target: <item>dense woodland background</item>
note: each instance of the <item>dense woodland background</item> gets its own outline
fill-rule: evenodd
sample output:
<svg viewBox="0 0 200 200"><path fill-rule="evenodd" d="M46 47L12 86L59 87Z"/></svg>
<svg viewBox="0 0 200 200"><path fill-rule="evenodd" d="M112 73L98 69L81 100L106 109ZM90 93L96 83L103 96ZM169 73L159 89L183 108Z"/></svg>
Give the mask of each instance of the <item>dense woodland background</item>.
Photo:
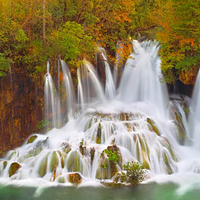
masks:
<svg viewBox="0 0 200 200"><path fill-rule="evenodd" d="M43 91L43 77L46 71L46 63L49 58L51 64L55 66L60 58L65 60L69 66L76 83L76 68L80 66L84 56L95 64L95 53L99 44L106 49L112 67L116 62L115 57L116 53L120 51L122 65L132 50L130 39L155 39L159 41L161 48L159 53L161 57L161 66L165 79L160 81L165 81L169 84L174 85L179 81L184 85L193 85L200 65L200 0L108 0L110 1L101 0L0 0L0 138L0 154L3 155L6 150L10 149L22 144L23 142L31 133L40 131L42 127ZM121 48L116 48L118 44Z"/></svg>

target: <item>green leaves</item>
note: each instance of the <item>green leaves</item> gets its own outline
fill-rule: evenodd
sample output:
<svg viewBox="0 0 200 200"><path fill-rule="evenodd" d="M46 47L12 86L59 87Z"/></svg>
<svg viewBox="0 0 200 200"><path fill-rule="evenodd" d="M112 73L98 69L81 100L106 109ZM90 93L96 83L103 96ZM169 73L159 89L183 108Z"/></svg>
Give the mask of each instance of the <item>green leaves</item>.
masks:
<svg viewBox="0 0 200 200"><path fill-rule="evenodd" d="M49 44L53 51L51 52L52 56L56 54L57 56L61 56L71 64L74 65L77 63L78 59L82 57L83 58L85 54L94 52L94 48L92 38L86 34L83 27L79 24L75 22L71 22L69 21L64 24L64 26L57 31L54 31L51 36L49 42Z"/></svg>
<svg viewBox="0 0 200 200"><path fill-rule="evenodd" d="M116 164L119 159L119 157L117 153L117 151L113 151L106 149L104 151L107 155L108 156L108 160L115 164Z"/></svg>
<svg viewBox="0 0 200 200"><path fill-rule="evenodd" d="M10 64L12 63L12 60L5 57L4 54L0 53L0 77L1 77L5 76L7 72L8 72L10 68Z"/></svg>

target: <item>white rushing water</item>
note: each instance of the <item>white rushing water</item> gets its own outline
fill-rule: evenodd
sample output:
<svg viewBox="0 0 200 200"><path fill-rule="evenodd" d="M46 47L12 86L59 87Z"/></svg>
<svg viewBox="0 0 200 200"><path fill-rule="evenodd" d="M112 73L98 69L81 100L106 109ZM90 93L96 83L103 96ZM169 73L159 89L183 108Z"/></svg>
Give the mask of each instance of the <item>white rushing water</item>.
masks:
<svg viewBox="0 0 200 200"><path fill-rule="evenodd" d="M59 88L55 88L53 81L50 74L50 67L48 62L47 69L47 74L45 80L46 115L51 122L51 126L52 130L43 135L39 134L34 134L28 138L22 146L12 151L8 152L4 159L0 161L0 182L21 184L25 182L33 185L43 183L46 185L58 184L69 185L70 174L77 173L82 177L82 184L88 185L89 182L96 186L101 180L112 179L117 172L123 170L123 165L129 161L140 162L148 171L150 180L161 182L161 180L172 181L180 183L180 176L191 174L194 176L200 172L200 159L198 130L199 108L198 102L199 98L199 89L195 89L194 93L192 106L195 111L193 123L193 131L190 135L186 116L188 107L187 102L179 99L170 101L168 96L166 84L158 82L161 76L160 61L158 54L159 47L157 43L148 41L143 42L133 41L133 52L127 61L120 81L119 88L117 88L104 50L100 51L105 63L105 73L106 77L105 88L103 88L102 84L93 65L85 60L77 72L78 82L77 87L77 101L76 97L70 71L65 62L61 60L61 69L63 77L66 99L66 105L65 115L68 116L68 121L62 128L58 129L56 124L60 117L58 113L63 113L64 111L60 103L60 97L56 94L61 94ZM109 151L117 154L118 159L115 166L109 160L109 154L105 151ZM200 87L198 80L196 88Z"/></svg>

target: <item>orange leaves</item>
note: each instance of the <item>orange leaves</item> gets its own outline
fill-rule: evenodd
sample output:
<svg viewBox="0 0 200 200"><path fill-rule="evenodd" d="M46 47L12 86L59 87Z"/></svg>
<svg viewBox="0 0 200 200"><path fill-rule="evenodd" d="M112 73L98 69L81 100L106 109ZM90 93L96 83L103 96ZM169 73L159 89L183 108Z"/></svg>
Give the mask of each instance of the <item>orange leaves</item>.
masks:
<svg viewBox="0 0 200 200"><path fill-rule="evenodd" d="M131 19L128 17L129 13L127 12L123 12L125 13L114 13L114 17L117 21L122 23L123 22L131 22Z"/></svg>
<svg viewBox="0 0 200 200"><path fill-rule="evenodd" d="M193 47L195 43L195 39L193 38L183 38L183 39L179 41L181 47L187 44L188 44L192 45L190 46Z"/></svg>
<svg viewBox="0 0 200 200"><path fill-rule="evenodd" d="M186 85L192 85L192 84L194 85L196 78L196 76L198 72L198 68L195 68L193 67L188 70L184 71L179 74L179 79Z"/></svg>
<svg viewBox="0 0 200 200"><path fill-rule="evenodd" d="M127 40L128 41L124 41L124 43L120 43L116 53L119 57L118 60L119 63L117 64L123 64L127 59L131 53L132 51L132 44Z"/></svg>

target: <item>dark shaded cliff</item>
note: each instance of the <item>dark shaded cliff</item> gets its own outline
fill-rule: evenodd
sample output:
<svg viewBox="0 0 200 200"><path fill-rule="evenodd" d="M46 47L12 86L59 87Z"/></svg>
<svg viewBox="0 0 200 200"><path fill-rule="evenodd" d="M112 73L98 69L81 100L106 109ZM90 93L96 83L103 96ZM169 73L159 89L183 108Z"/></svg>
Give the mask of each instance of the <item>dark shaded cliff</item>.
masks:
<svg viewBox="0 0 200 200"><path fill-rule="evenodd" d="M43 77L37 77L37 81L34 81L34 79L29 77L27 72L26 74L23 70L19 70L9 74L5 77L0 79L0 156L3 156L6 151L17 147L22 144L27 137L32 133L37 131L37 125L40 120L42 120L43 98Z"/></svg>

